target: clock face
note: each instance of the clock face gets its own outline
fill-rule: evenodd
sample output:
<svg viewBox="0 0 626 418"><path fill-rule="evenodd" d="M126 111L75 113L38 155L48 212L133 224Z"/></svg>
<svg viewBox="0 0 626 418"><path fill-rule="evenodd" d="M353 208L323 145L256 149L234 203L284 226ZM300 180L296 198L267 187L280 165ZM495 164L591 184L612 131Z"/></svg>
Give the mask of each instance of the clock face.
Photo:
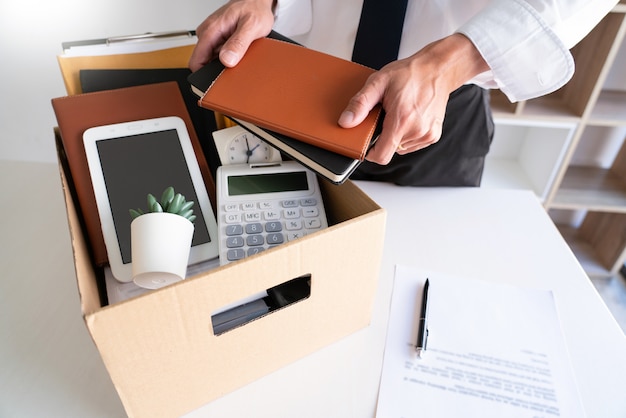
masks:
<svg viewBox="0 0 626 418"><path fill-rule="evenodd" d="M220 160L222 165L243 164L256 164L281 162L281 157L280 152L275 149L270 145L260 139L240 126L233 126L215 131L212 134Z"/></svg>
<svg viewBox="0 0 626 418"><path fill-rule="evenodd" d="M246 132L238 135L233 138L227 148L227 152L228 164L261 163L273 161L273 155L274 151L272 147L266 143L250 133Z"/></svg>

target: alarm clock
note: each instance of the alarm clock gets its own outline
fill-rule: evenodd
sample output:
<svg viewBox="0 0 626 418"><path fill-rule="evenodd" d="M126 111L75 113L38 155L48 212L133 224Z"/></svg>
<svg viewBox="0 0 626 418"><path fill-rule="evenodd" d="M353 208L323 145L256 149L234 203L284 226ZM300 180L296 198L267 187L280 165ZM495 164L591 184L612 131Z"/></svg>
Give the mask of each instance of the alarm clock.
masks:
<svg viewBox="0 0 626 418"><path fill-rule="evenodd" d="M222 165L271 163L282 161L280 152L267 143L243 128L239 126L234 126L223 129L213 132L213 137L220 160Z"/></svg>

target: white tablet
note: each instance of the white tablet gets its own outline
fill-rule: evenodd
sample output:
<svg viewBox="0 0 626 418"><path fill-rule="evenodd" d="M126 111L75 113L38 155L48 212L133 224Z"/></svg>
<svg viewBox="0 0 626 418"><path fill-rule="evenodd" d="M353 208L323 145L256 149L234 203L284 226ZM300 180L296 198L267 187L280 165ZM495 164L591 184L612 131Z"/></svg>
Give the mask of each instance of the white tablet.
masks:
<svg viewBox="0 0 626 418"><path fill-rule="evenodd" d="M113 275L118 281L127 282L132 280L130 229L131 217L128 209L137 208L147 209L146 196L151 193L159 198L165 187L172 186L189 200L194 201L195 227L189 261L190 265L218 257L217 223L193 148L184 121L178 117L166 117L90 128L83 135L84 143L110 266Z"/></svg>

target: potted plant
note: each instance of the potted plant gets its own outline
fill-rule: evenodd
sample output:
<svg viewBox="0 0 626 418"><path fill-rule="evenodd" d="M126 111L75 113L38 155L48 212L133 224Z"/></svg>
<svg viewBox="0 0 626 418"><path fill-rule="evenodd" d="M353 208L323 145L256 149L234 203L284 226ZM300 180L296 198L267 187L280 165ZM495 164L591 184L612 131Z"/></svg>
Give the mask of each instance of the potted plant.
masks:
<svg viewBox="0 0 626 418"><path fill-rule="evenodd" d="M193 212L194 201L186 201L185 197L179 193L175 193L174 188L170 186L165 189L159 202L152 193L147 195L148 208L146 212L140 209L129 209L132 218L131 227L131 238L132 272L133 280L138 286L150 289L156 289L184 279L186 274L194 228L193 222L196 218Z"/></svg>

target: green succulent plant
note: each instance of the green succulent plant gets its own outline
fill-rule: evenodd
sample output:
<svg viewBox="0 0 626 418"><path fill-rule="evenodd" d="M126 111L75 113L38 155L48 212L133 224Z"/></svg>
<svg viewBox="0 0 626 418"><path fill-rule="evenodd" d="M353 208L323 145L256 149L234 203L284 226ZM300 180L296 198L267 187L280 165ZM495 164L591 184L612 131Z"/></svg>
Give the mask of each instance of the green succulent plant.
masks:
<svg viewBox="0 0 626 418"><path fill-rule="evenodd" d="M148 209L145 213L142 209L129 209L132 220L146 213L154 213L165 212L179 215L187 219L193 223L197 216L193 214L192 206L194 205L194 201L187 201L183 195L179 193L175 193L174 188L170 186L165 189L159 202L153 194L148 194L147 199Z"/></svg>

